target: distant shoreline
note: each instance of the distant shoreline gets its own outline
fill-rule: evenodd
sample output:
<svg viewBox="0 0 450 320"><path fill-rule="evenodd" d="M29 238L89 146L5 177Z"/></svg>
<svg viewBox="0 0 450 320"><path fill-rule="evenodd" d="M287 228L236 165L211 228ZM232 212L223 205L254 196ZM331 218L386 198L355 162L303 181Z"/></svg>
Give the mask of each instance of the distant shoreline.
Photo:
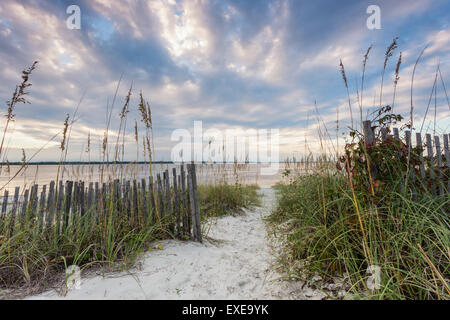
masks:
<svg viewBox="0 0 450 320"><path fill-rule="evenodd" d="M148 164L148 162L141 161L135 162L137 161L121 161L113 162L91 161L67 161L60 163L61 162L49 161L43 161L41 162L30 162L25 164L28 165L57 165L62 164L60 165L85 164L131 164L129 163L138 164ZM173 162L169 161L152 161L152 164L173 164ZM9 162L9 165L21 165L24 163L20 162ZM7 165L4 162L3 165Z"/></svg>
<svg viewBox="0 0 450 320"><path fill-rule="evenodd" d="M90 162L84 161L66 161L62 163L58 162L50 161L43 161L41 162L30 162L25 165L60 165L58 164L65 165L73 165L96 164L148 164L148 162L141 161L135 162L137 161L121 161L113 162L91 161ZM175 163L171 161L152 161L152 164L178 164L180 163ZM269 164L271 163L251 162L245 163L243 162L238 162L238 164ZM212 164L234 164L234 162L215 162ZM22 162L9 162L8 165L22 165ZM196 162L194 163L210 164L210 162ZM2 163L2 166L8 164ZM285 163L281 161L277 163ZM184 162L187 163L189 162Z"/></svg>

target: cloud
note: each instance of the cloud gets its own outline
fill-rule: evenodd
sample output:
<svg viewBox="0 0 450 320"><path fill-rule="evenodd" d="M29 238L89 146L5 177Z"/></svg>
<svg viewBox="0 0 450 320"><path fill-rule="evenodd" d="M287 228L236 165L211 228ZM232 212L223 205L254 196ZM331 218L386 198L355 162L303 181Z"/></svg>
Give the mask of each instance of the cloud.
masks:
<svg viewBox="0 0 450 320"><path fill-rule="evenodd" d="M16 83L20 83L20 71L38 59L38 68L31 77L33 86L29 88L29 104L17 106L14 136L10 135L12 151L7 155L11 161L21 159L21 149L34 150L42 145L60 128L67 114L73 115L79 101L83 97L77 113L78 120L73 132L71 155L77 161L90 131L93 138L94 148L99 149L106 124L107 110L111 110L117 84L121 80L112 112L112 135L116 134L119 126L118 113L128 89L134 86L127 128L128 151L134 157L133 122L140 119L137 111L138 95L141 90L150 103L154 120L155 146L160 152L156 157L167 159L171 145L167 138L175 128L191 128L194 120L203 120L207 126L225 127L280 128L285 136L285 150L304 150L304 138L306 133L311 150L320 148L314 102L316 101L323 122L334 131L338 106L342 132L350 122L347 95L339 70L339 59L343 60L346 68L355 119L360 117L355 90L361 86L361 69L363 53L371 43L374 47L367 64L364 94L364 117L378 105L372 102L379 94L381 72L386 48L395 36L399 36L399 47L388 64L383 91L384 103L390 103L393 95L392 76L398 54L402 50L403 58L396 100L396 109L407 116L410 105L410 80L414 63L423 46L430 43L416 71L414 98L418 124L425 113L439 58L445 83L449 81L449 4L444 1L349 1L323 1L320 6L313 2L288 0L235 1L203 0L108 1L102 0L78 1L82 16L82 30L68 30L65 25L66 9L73 1L50 2L26 0L22 2L3 0L0 5L0 98L8 101ZM369 4L377 4L381 7L382 30L366 29L366 9ZM448 122L448 107L442 86L439 84L437 95L438 127L444 130ZM39 160L54 160L58 154L58 138L55 143L48 145Z"/></svg>

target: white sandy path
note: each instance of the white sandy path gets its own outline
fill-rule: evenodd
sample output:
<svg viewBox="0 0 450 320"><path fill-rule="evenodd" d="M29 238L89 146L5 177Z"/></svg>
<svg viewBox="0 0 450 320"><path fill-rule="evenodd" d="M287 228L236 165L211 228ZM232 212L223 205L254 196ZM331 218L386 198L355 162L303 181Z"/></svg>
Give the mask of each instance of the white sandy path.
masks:
<svg viewBox="0 0 450 320"><path fill-rule="evenodd" d="M28 298L35 299L292 299L294 289L292 285L282 281L275 281L280 276L271 272L274 259L267 241L265 225L262 218L269 214L276 202L274 189L266 188L259 191L263 193L262 206L251 210L246 210L245 215L222 217L212 226L208 236L220 242L206 240L203 244L170 240L160 242L164 250L154 250L145 255L140 268L126 272L83 278L81 288L72 290L64 297L58 295L54 290Z"/></svg>

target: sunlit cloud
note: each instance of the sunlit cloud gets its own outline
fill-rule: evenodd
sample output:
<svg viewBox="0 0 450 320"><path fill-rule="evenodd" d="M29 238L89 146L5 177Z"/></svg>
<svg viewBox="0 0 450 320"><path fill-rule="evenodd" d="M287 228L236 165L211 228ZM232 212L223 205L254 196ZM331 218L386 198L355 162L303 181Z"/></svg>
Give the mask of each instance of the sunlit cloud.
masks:
<svg viewBox="0 0 450 320"><path fill-rule="evenodd" d="M61 130L65 115L76 116L77 121L73 128L69 157L79 161L89 133L92 138L94 157L98 157L108 112L112 110L111 136L117 135L119 111L129 87L134 86L126 134L128 159L134 159L136 153L133 129L135 119L139 122L137 107L140 90L151 105L154 124L156 158L168 161L172 144L169 137L174 128L192 128L194 120L202 120L206 127L225 129L229 127L262 129L279 128L282 140L282 156L321 151L321 138L326 138L326 148L332 151L332 143L343 145L343 134L351 123L346 90L338 67L341 58L346 68L354 119L360 120L360 113L356 90L360 91L363 54L369 45L374 44L367 66L364 88L362 118L367 118L379 105L380 83L385 50L395 36L399 36L399 46L389 60L384 81L382 105L392 104L394 71L398 56L402 52L402 62L394 109L408 118L411 104L410 89L412 72L417 58L423 48L428 46L417 68L414 83L415 123L422 124L439 63L444 84L450 86L450 49L449 4L445 1L409 1L381 2L382 30L367 30L366 23L368 1L322 1L320 5L305 1L281 0L240 1L198 0L113 1L97 0L76 1L81 8L82 18L81 30L69 30L66 26L66 9L73 1L48 2L3 0L0 4L0 96L3 102L9 99L16 84L20 82L21 71L37 59L39 63L32 76L28 99L31 104L17 105L14 129L7 137L11 143L8 161L20 161L22 147L29 154L45 145L45 150L35 160L56 160L59 156L60 135L48 144L50 138ZM439 76L438 89L425 121L427 129L437 110L437 130L446 131L449 125L449 109L443 87ZM114 95L120 78L120 86L113 106ZM338 120L339 132L335 130Z"/></svg>

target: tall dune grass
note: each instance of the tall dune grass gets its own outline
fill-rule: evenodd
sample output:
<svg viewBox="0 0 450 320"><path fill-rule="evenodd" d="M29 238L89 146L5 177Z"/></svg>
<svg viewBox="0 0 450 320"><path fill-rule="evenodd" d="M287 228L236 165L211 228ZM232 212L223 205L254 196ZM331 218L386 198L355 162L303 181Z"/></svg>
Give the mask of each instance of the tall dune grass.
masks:
<svg viewBox="0 0 450 320"><path fill-rule="evenodd" d="M291 183L279 185L279 205L269 219L274 234L281 235L284 245L280 260L281 265L290 276L308 281L319 273L324 282L332 282L339 278L346 283L346 299L450 299L450 225L448 216L450 205L448 193L438 196L429 190L434 181L421 182L410 178L412 170L419 177L420 150L395 139L390 134L393 126L404 118L392 112L402 59L400 52L394 76L394 93L392 105L382 106L383 97L380 89L380 105L372 124L379 129L386 130L387 140L377 135L371 145L366 143L364 135L353 127L350 133L350 141L342 152L339 161L324 161L322 166L305 175L292 177ZM364 79L365 69L371 47L370 46L363 58L361 93L357 93L362 122ZM373 265L380 268L380 287L374 286L369 270L373 270ZM396 37L387 50L382 75L382 87L387 62L396 46ZM409 120L403 128L412 128L414 107L411 100ZM339 67L345 83L348 88L342 60ZM428 165L432 159L425 158L427 175L433 170ZM423 49L414 66L414 71L424 51ZM414 73L411 82L411 96L413 91ZM337 297L336 293L327 291L331 297ZM448 169L442 173L448 179Z"/></svg>

